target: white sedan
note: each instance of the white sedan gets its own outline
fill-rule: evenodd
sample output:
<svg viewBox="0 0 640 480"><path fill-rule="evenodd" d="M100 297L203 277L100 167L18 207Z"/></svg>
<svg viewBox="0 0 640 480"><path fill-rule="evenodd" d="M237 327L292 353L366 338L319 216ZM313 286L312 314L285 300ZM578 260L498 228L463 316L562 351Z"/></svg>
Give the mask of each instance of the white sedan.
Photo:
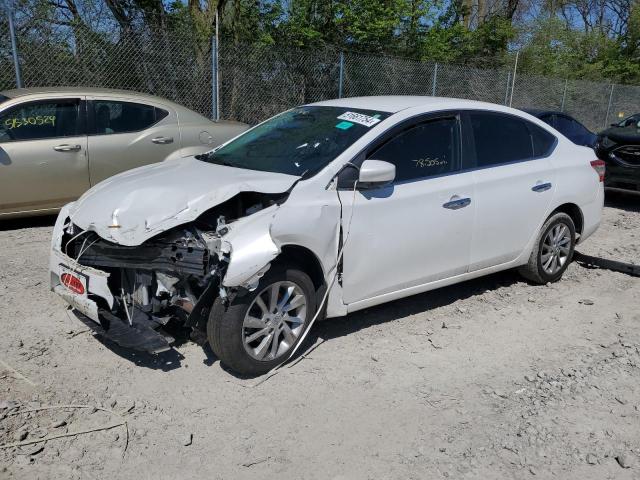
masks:
<svg viewBox="0 0 640 480"><path fill-rule="evenodd" d="M53 233L51 264L52 288L77 310L79 318L97 332L126 347L155 352L170 348L172 340L161 328L172 318L184 322L196 339L207 340L223 364L244 375L261 375L289 359L317 318L342 316L354 311L513 267L535 284L558 281L571 260L575 245L589 237L599 226L602 211L604 166L589 148L577 146L543 122L523 112L498 105L448 98L388 96L333 100L294 108L270 119L206 154L139 168L103 181L61 211Z"/></svg>

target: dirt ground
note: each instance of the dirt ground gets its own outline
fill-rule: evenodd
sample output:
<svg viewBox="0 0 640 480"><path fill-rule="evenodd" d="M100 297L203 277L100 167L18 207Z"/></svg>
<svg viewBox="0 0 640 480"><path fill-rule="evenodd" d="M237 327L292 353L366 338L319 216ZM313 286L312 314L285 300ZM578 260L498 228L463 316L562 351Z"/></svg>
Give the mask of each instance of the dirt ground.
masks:
<svg viewBox="0 0 640 480"><path fill-rule="evenodd" d="M640 479L640 279L606 270L587 269L573 262L560 283L538 287L523 282L514 272L505 272L388 304L318 324L306 345L318 345L308 356L263 383L242 379L223 369L210 350L185 341L174 350L156 357L129 352L95 338L48 289L48 256L52 219L39 219L0 224L0 444L117 425L126 421L128 436L124 425L21 447L0 449L0 478L175 479L360 479L501 478ZM578 250L602 257L640 264L640 199L617 196L606 206L603 226ZM59 409L13 414L30 408L79 404L88 408Z"/></svg>

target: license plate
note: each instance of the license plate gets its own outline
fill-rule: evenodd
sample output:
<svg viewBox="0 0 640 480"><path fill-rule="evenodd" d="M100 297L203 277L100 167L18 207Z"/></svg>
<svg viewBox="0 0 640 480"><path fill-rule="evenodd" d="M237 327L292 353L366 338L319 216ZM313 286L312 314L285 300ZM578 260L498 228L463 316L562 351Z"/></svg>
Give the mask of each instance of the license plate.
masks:
<svg viewBox="0 0 640 480"><path fill-rule="evenodd" d="M60 275L61 283L70 291L78 295L85 297L87 296L87 277L84 275L60 263ZM80 282L81 287L83 291L79 292L76 283L72 284L64 281L65 276L70 276L66 278L72 278Z"/></svg>

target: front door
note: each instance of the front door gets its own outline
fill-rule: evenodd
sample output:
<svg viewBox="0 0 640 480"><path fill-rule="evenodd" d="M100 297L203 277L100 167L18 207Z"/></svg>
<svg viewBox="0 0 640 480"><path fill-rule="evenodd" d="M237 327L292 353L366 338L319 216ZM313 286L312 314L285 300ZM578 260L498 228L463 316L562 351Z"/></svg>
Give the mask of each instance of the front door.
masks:
<svg viewBox="0 0 640 480"><path fill-rule="evenodd" d="M351 211L353 191L344 189L338 192L346 213L342 216L345 244L342 275L344 302L349 304L461 274L467 272L474 212L472 172L460 173L460 126L458 116L452 115L425 119L405 125L390 138L367 154L368 158L390 162L396 165L396 179L391 185L374 189L356 191L352 218Z"/></svg>
<svg viewBox="0 0 640 480"><path fill-rule="evenodd" d="M87 149L87 139L84 130L82 98L61 98L26 102L9 107L0 113L0 214L8 213L56 209L68 202L76 199L89 187Z"/></svg>

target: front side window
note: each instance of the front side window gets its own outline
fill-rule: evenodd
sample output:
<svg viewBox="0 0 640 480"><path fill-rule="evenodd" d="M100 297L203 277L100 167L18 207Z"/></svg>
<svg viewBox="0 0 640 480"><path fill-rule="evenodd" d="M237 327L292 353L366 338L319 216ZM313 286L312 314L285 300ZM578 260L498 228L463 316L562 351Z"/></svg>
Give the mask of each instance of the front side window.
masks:
<svg viewBox="0 0 640 480"><path fill-rule="evenodd" d="M53 100L29 102L12 107L0 114L0 142L22 141L76 136L80 134L79 115L80 99L62 100Z"/></svg>
<svg viewBox="0 0 640 480"><path fill-rule="evenodd" d="M371 153L368 158L386 161L396 166L396 182L425 178L450 173L459 169L458 158L458 123L455 117L430 120L416 125L400 133Z"/></svg>
<svg viewBox="0 0 640 480"><path fill-rule="evenodd" d="M389 116L387 112L339 107L317 106L305 106L292 109L277 116L250 130L231 142L206 154L195 157L203 161L239 168L301 176L314 174L326 166L369 130Z"/></svg>
<svg viewBox="0 0 640 480"><path fill-rule="evenodd" d="M92 102L93 114L93 135L103 135L141 131L153 125L168 115L167 111L148 105L130 102L114 101L96 100Z"/></svg>

